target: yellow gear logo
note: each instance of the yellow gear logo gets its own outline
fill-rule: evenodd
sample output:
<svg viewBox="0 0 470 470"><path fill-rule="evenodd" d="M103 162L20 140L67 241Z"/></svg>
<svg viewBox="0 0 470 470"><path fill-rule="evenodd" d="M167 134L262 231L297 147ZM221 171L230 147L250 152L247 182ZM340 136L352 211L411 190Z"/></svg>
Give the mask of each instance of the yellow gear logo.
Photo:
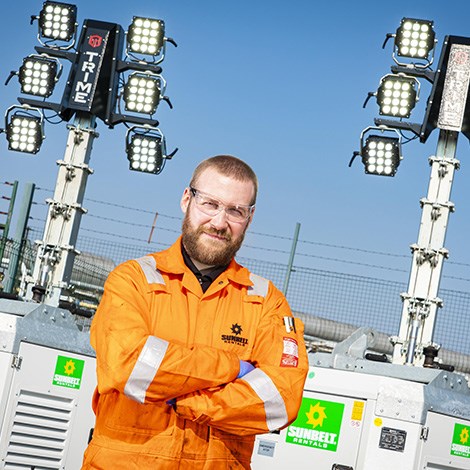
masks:
<svg viewBox="0 0 470 470"><path fill-rule="evenodd" d="M75 364L72 360L68 360L65 365L64 368L64 372L69 376L73 374L75 370Z"/></svg>
<svg viewBox="0 0 470 470"><path fill-rule="evenodd" d="M308 413L306 413L307 418L307 424L310 424L314 428L323 426L323 422L327 417L325 411L325 407L322 407L318 401L314 406L310 405L310 409Z"/></svg>
<svg viewBox="0 0 470 470"><path fill-rule="evenodd" d="M459 438L460 436L460 441L462 444L466 444L469 438L469 431L466 427L464 428L463 428L461 432Z"/></svg>

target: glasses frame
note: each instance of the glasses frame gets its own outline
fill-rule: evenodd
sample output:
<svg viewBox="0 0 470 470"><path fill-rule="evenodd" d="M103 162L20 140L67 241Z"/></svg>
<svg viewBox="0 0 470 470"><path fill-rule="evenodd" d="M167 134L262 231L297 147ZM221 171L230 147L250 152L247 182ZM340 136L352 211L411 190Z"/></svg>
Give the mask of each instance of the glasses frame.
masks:
<svg viewBox="0 0 470 470"><path fill-rule="evenodd" d="M190 186L189 189L191 196L195 199L198 209L203 213L209 216L214 217L218 215L224 209L228 221L235 223L243 223L247 221L253 213L256 204L248 205L232 204L228 205L223 203L218 199L207 193L201 191L195 188ZM199 197L207 198L210 202L217 204L217 209L215 209L213 214L211 209L208 213L205 209L203 205L197 201L198 196ZM247 216L239 220L235 218L233 213L228 211L231 209L239 210L242 209L248 211Z"/></svg>

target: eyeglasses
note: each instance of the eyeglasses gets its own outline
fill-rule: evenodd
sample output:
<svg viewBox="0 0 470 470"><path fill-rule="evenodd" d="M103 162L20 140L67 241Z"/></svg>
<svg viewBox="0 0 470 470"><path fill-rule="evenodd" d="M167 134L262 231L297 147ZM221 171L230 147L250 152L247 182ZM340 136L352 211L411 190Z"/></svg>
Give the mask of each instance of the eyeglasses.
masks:
<svg viewBox="0 0 470 470"><path fill-rule="evenodd" d="M191 187L189 188L199 210L209 216L214 217L223 210L224 210L229 221L237 223L242 223L248 219L254 210L255 205L232 205L228 206L219 201L208 194Z"/></svg>

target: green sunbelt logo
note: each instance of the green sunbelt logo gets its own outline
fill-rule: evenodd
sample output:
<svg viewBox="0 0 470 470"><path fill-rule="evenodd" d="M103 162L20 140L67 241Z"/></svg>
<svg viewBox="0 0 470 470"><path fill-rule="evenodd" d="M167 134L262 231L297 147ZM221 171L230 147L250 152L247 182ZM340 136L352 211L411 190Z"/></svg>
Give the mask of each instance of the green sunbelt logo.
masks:
<svg viewBox="0 0 470 470"><path fill-rule="evenodd" d="M469 458L470 456L470 444L469 440L470 436L469 426L464 425L456 423L454 427L451 449L451 455L454 455L462 457Z"/></svg>
<svg viewBox="0 0 470 470"><path fill-rule="evenodd" d="M59 386L77 389L80 389L82 375L84 366L84 360L77 359L63 356L58 356L57 359L55 371L52 384Z"/></svg>
<svg viewBox="0 0 470 470"><path fill-rule="evenodd" d="M307 446L332 451L336 451L338 443L345 404L339 403L307 398L303 398L297 419L287 428L286 442L294 444Z"/></svg>

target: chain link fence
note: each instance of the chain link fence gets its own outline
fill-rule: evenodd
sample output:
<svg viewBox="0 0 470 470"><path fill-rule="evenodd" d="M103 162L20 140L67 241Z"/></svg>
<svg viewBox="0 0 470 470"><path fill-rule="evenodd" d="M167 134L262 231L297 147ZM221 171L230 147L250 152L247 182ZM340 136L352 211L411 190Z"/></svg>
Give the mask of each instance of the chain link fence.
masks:
<svg viewBox="0 0 470 470"><path fill-rule="evenodd" d="M373 328L388 335L397 335L402 311L402 304L400 293L406 292L408 286L400 282L302 267L294 266L289 278L287 298L293 311L359 327L364 326ZM98 303L101 296L103 285L107 275L114 266L126 260L136 258L167 247L158 243L134 243L130 244L81 236L77 243L77 248L83 253L76 258L71 280L75 290L83 302ZM452 290L440 289L439 296L444 302L443 308L439 309L435 329L434 341L449 350L464 354L470 354L470 293ZM272 280L277 287L282 290L286 281L287 265L275 262L243 258L237 258L239 262L257 274ZM26 269L31 270L35 257L36 246L29 241L23 244L24 249L20 259ZM11 241L5 245L4 260L20 247L18 243ZM32 231L29 239L40 238L40 234ZM85 329L89 324L89 319L81 320Z"/></svg>
<svg viewBox="0 0 470 470"><path fill-rule="evenodd" d="M400 294L406 292L408 287L406 283L348 274L294 266L291 275L287 295L287 299L293 311L300 312L338 322L373 328L390 336L398 335L402 311L402 302ZM434 341L447 349L465 354L470 354L470 293L452 290L440 289L439 298L443 299L443 307L439 309L435 326ZM283 287L287 266L264 261L244 259L238 259L241 263L258 274L271 279L279 288Z"/></svg>

